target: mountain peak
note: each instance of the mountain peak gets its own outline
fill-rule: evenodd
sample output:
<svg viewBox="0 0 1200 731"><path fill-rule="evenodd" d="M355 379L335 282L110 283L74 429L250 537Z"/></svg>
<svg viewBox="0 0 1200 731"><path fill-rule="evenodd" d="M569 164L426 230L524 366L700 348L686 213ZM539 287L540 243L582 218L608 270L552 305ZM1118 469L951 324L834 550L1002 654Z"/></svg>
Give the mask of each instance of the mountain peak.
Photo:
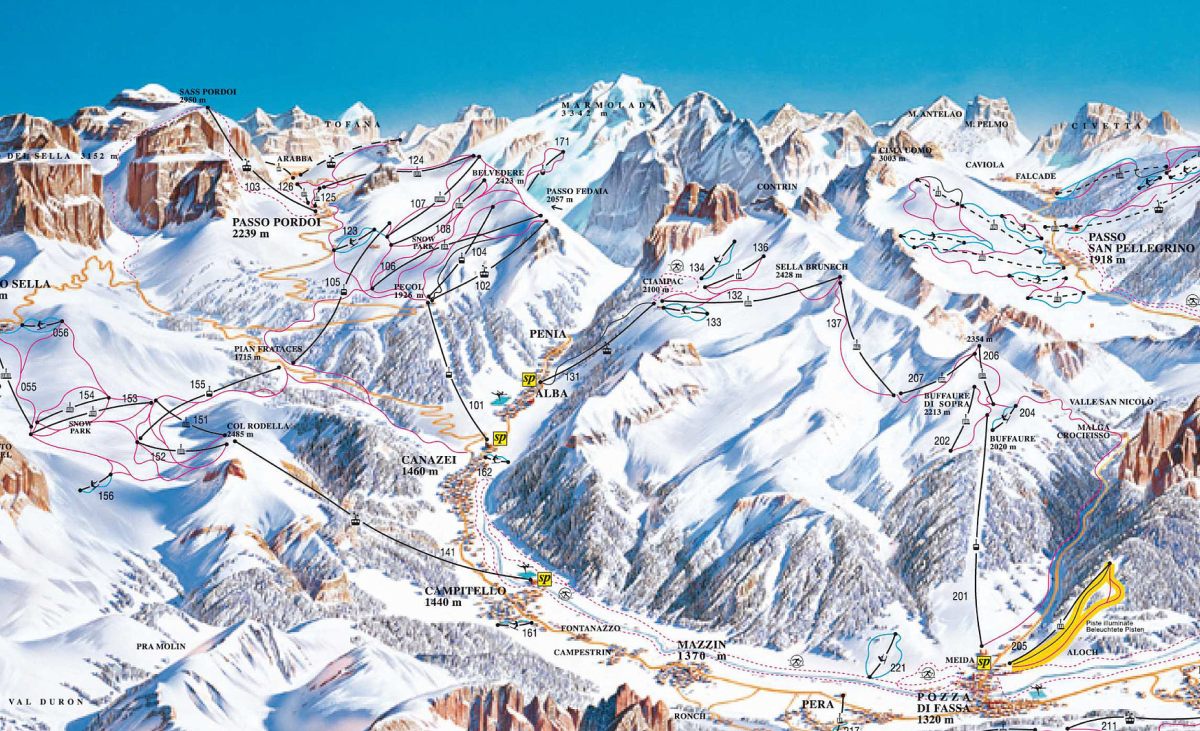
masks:
<svg viewBox="0 0 1200 731"><path fill-rule="evenodd" d="M678 112L682 116L686 116L710 114L719 118L723 121L730 122L735 119L735 115L719 99L705 91L696 91L683 98L676 106L672 113Z"/></svg>
<svg viewBox="0 0 1200 731"><path fill-rule="evenodd" d="M1084 159L1096 148L1116 140L1123 140L1122 144L1138 144L1149 141L1143 136L1147 134L1164 135L1181 131L1179 124L1169 112L1162 112L1152 120L1140 111L1129 112L1108 103L1092 101L1082 105L1071 122L1058 124L1053 127L1036 142L1034 152L1047 159L1054 158L1060 165Z"/></svg>
<svg viewBox="0 0 1200 731"><path fill-rule="evenodd" d="M786 103L768 113L759 121L759 130L764 141L769 147L773 148L777 146L785 139L809 129L822 119L816 115L802 112L789 103Z"/></svg>
<svg viewBox="0 0 1200 731"><path fill-rule="evenodd" d="M837 120L838 125L852 130L857 133L864 135L870 135L870 126L865 120L857 111L853 109L845 113L836 113L825 116L831 120Z"/></svg>
<svg viewBox="0 0 1200 731"><path fill-rule="evenodd" d="M632 88L649 86L639 77L624 73L621 73L613 83L613 86L620 87L634 87Z"/></svg>
<svg viewBox="0 0 1200 731"><path fill-rule="evenodd" d="M168 99L179 99L178 95L172 92L162 85L155 83L149 83L134 91L136 94L147 98Z"/></svg>
<svg viewBox="0 0 1200 731"><path fill-rule="evenodd" d="M1087 102L1081 106L1075 117L1075 121L1110 122L1118 122L1123 123L1128 120L1128 114L1120 108L1103 102Z"/></svg>
<svg viewBox="0 0 1200 731"><path fill-rule="evenodd" d="M495 118L494 110L490 107L476 104L471 104L461 109L456 116L455 122L467 122L476 120L491 119Z"/></svg>
<svg viewBox="0 0 1200 731"><path fill-rule="evenodd" d="M963 118L970 122L1004 120L1015 126L1015 119L1006 97L991 98L981 95L977 95L968 105Z"/></svg>
<svg viewBox="0 0 1200 731"><path fill-rule="evenodd" d="M963 111L960 106L946 95L941 95L924 108L927 110L934 111L954 111L959 112Z"/></svg>
<svg viewBox="0 0 1200 731"><path fill-rule="evenodd" d="M373 119L375 115L371 109L367 107L362 101L357 101L346 109L339 118L344 121L369 117Z"/></svg>
<svg viewBox="0 0 1200 731"><path fill-rule="evenodd" d="M1181 131L1181 126L1177 119L1167 110L1163 110L1150 122L1150 131L1155 134L1165 135L1177 133Z"/></svg>
<svg viewBox="0 0 1200 731"><path fill-rule="evenodd" d="M663 114L671 107L665 93L661 88L647 83L638 77L627 74L621 74L615 81L609 81L601 80L594 83L582 94L582 98L593 101L631 102L644 101L652 102Z"/></svg>
<svg viewBox="0 0 1200 731"><path fill-rule="evenodd" d="M815 119L815 115L802 112L790 103L785 103L764 115L759 124L760 127L783 125L788 126L804 121Z"/></svg>
<svg viewBox="0 0 1200 731"><path fill-rule="evenodd" d="M147 109L162 109L182 102L182 98L158 83L150 83L136 89L124 89L110 100L109 106L124 106Z"/></svg>

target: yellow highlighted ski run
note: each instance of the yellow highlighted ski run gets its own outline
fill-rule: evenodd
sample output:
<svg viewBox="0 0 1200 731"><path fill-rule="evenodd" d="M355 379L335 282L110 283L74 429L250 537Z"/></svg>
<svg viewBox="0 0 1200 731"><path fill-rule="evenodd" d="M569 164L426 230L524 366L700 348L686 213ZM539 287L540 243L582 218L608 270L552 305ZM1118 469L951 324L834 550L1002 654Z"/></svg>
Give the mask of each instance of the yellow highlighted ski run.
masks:
<svg viewBox="0 0 1200 731"><path fill-rule="evenodd" d="M1120 604L1125 597L1125 587L1117 580L1112 562L1108 562L1081 594L1072 606L1062 628L1053 633L1031 650L1012 662L1012 669L1017 672L1032 669L1049 663L1067 650L1089 621L1102 611ZM1090 601L1107 588L1108 595L1093 603Z"/></svg>

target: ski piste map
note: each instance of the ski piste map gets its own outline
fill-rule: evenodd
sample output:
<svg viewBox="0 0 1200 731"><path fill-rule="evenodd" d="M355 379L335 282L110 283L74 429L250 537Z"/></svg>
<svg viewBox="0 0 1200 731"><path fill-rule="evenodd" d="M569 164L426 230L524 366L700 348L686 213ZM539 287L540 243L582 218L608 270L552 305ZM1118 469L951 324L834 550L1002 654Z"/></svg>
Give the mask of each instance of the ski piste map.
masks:
<svg viewBox="0 0 1200 731"><path fill-rule="evenodd" d="M161 74L162 82L91 90L67 111L0 109L0 729L294 729L615 731L961 729L1164 730L1200 727L1200 135L1188 117L1069 97L1077 113L1028 138L1005 97L930 95L884 115L787 103L804 90L779 83L772 104L743 117L716 94L623 73L563 88L541 80L544 102L498 110L467 94L447 116L391 122L360 101L338 114L264 110L232 64L212 78L164 67L123 68L124 78ZM270 93L330 104L309 88L281 84ZM345 75L388 74L346 59Z"/></svg>

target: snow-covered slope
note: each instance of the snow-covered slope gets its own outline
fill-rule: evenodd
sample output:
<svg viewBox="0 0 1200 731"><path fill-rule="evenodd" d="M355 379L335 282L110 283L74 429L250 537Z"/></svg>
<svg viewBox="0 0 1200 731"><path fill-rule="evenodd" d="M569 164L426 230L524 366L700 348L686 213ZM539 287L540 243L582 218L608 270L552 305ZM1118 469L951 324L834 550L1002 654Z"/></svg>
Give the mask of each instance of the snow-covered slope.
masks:
<svg viewBox="0 0 1200 731"><path fill-rule="evenodd" d="M2 118L6 206L0 210L0 371L0 541L0 684L32 702L0 708L0 724L56 728L439 728L512 724L569 731L674 727L662 697L711 722L732 701L748 720L833 726L833 709L745 697L762 674L807 696L851 691L877 697L849 704L856 722L910 714L916 668L932 668L937 690L973 689L981 718L1044 683L1075 699L1084 675L1190 661L1199 606L1189 567L1197 536L1196 380L1200 141L1165 112L1152 119L1093 102L1031 145L1004 98L977 97L964 107L945 97L873 125L854 112L808 113L786 103L754 122L702 91L671 104L661 89L626 75L554 98L512 120L470 103L453 120L384 139L372 112L359 103L335 120L258 110L239 122L150 84L56 123L21 114ZM1053 663L1031 675L997 674L982 691L969 656L1047 637L1083 587L1111 560L1125 586L1113 623L1135 622L1141 632L1089 631L1076 640L1083 674ZM872 672L878 637L902 638L908 670ZM1161 681L1180 694L1188 681L1177 673Z"/></svg>

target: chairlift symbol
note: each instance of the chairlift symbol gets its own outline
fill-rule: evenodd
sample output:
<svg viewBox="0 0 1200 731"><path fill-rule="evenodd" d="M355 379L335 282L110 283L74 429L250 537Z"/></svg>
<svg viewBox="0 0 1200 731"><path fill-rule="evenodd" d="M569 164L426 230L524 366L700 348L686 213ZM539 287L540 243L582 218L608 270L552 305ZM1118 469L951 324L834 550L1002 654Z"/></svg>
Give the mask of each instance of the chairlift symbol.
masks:
<svg viewBox="0 0 1200 731"><path fill-rule="evenodd" d="M434 203L445 203L447 199L444 194L436 194L434 198Z"/></svg>
<svg viewBox="0 0 1200 731"><path fill-rule="evenodd" d="M418 168L413 171L413 177L416 178L422 177L422 171Z"/></svg>
<svg viewBox="0 0 1200 731"><path fill-rule="evenodd" d="M74 413L74 408L72 404L68 403L65 409L66 414L67 413Z"/></svg>
<svg viewBox="0 0 1200 731"><path fill-rule="evenodd" d="M856 339L853 343L852 350L856 351L860 351L862 350L861 343L857 340Z"/></svg>
<svg viewBox="0 0 1200 731"><path fill-rule="evenodd" d="M607 345L605 345L602 349L602 353L605 355L611 355L613 351L612 350L611 346Z"/></svg>
<svg viewBox="0 0 1200 731"><path fill-rule="evenodd" d="M357 526L361 525L361 520L357 513L352 516L352 517L350 522L352 526Z"/></svg>
<svg viewBox="0 0 1200 731"><path fill-rule="evenodd" d="M241 167L242 167L243 172L251 172L252 168L250 163L247 159Z"/></svg>
<svg viewBox="0 0 1200 731"><path fill-rule="evenodd" d="M178 455L185 455L186 453L185 448L181 445L177 448L176 453Z"/></svg>
<svg viewBox="0 0 1200 731"><path fill-rule="evenodd" d="M753 302L751 298L748 297L744 299L744 306L747 307L751 307L753 306Z"/></svg>
<svg viewBox="0 0 1200 731"><path fill-rule="evenodd" d="M992 221L990 225L990 230L999 230L999 226L997 222L996 221Z"/></svg>

